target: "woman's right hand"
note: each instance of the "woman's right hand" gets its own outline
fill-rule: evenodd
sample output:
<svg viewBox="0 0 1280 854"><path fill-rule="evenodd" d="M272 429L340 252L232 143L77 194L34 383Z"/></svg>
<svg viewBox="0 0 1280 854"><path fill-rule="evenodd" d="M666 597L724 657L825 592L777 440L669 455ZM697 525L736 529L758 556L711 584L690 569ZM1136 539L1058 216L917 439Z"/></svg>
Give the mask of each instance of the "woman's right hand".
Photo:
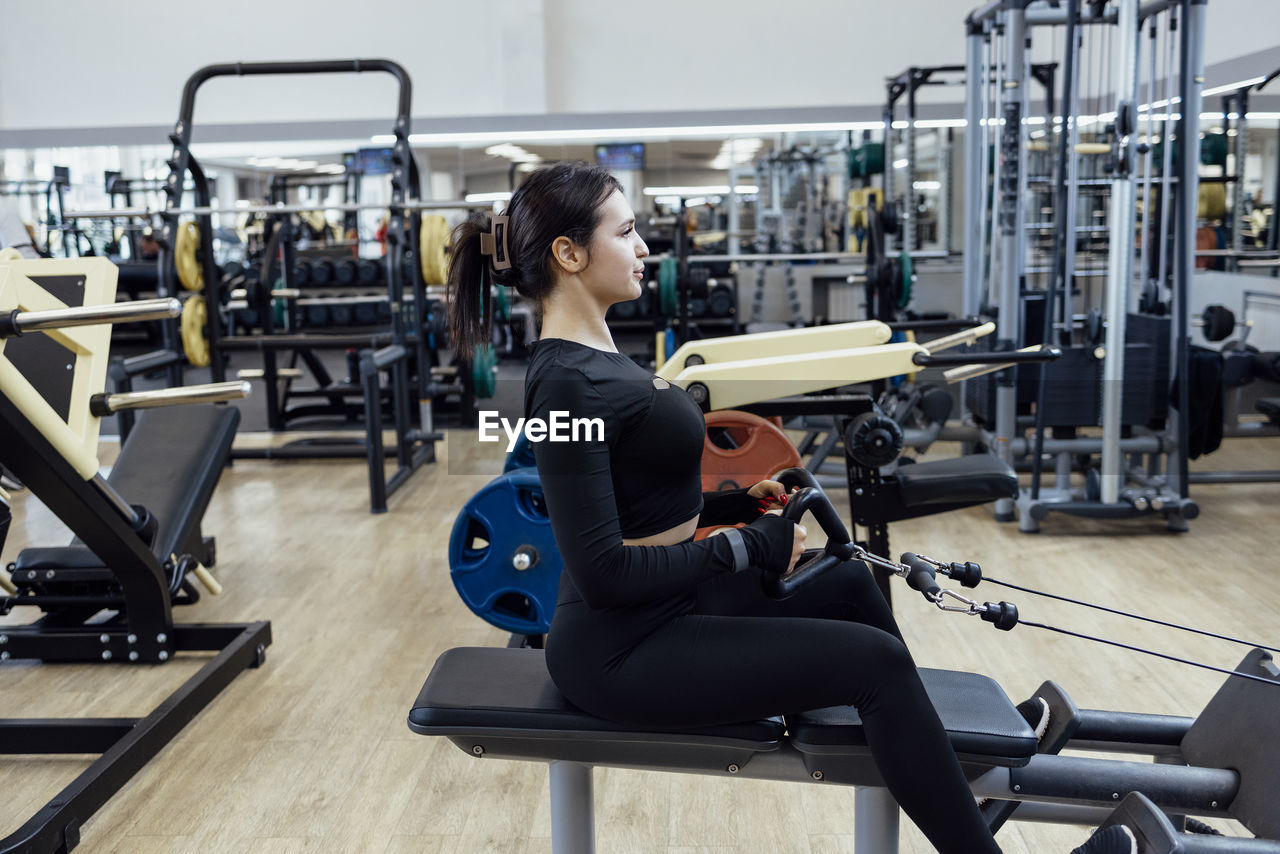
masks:
<svg viewBox="0 0 1280 854"><path fill-rule="evenodd" d="M793 572L797 563L804 551L807 532L804 526L794 523L791 554L789 562L782 576L785 577ZM779 507L768 511L763 515L781 515L783 508Z"/></svg>

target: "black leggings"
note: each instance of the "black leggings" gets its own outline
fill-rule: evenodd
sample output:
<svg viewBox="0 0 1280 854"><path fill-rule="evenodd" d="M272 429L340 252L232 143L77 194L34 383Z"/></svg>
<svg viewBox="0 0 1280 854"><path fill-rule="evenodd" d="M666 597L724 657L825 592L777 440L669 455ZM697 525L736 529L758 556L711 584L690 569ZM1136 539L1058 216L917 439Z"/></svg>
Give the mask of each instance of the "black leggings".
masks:
<svg viewBox="0 0 1280 854"><path fill-rule="evenodd" d="M754 570L719 576L697 587L691 611L667 618L621 656L613 656L586 679L556 678L567 697L593 714L623 722L675 727L721 724L844 704L857 706L872 755L891 794L939 852L1000 852L977 808L947 736L921 682L913 660L868 568L852 561L820 577L787 600L776 601L762 593L759 574ZM586 664L601 647L574 629L590 629L572 613L586 606L567 603L547 642L552 673L573 669L565 654ZM610 622L615 629L626 614L613 613Z"/></svg>

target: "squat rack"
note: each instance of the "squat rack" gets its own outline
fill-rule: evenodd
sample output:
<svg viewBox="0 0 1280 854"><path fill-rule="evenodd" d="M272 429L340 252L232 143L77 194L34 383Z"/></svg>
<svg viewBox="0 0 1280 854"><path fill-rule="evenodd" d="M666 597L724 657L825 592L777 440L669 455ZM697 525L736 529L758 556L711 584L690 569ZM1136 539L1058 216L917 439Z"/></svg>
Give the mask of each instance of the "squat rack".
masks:
<svg viewBox="0 0 1280 854"><path fill-rule="evenodd" d="M193 73L184 86L179 117L169 138L173 146L166 183L160 290L163 295L176 294L176 267L171 258L177 243L185 173L191 172L196 205L206 209L195 214L199 231L206 296L209 307L207 327L211 376L216 383L226 378L223 353L237 348L262 352L268 413L275 413L278 374L277 351L299 347L298 336L274 336L271 312L265 312L263 336L226 337L218 309L222 304L222 285L212 254L212 200L206 175L190 149L196 91L207 81L222 76L383 72L392 75L399 83L392 152L391 195L387 235L386 278L392 308L390 337L366 336L360 341L327 342L331 346L364 346L359 362L366 414L364 452L369 461L371 510L386 511L386 497L423 463L434 460L434 435L411 430L409 406L409 361L414 359L420 383L426 383L430 370L421 338L426 289L409 260L421 258L420 212L406 210L406 199L417 201L420 184L416 160L409 146L412 91L410 77L402 65L382 58L328 61L237 63L206 66ZM392 409L395 427L397 469L390 479L385 477L380 418L382 404L378 376L383 369L390 372ZM292 286L292 240L284 240L285 257L281 266L286 288ZM166 346L177 344L172 323L167 328ZM406 280L412 288L412 307L406 304ZM289 231L289 217L282 217L280 227ZM315 451L304 448L299 456L314 456ZM415 332L411 341L407 333L406 323ZM326 342L311 341L309 347Z"/></svg>

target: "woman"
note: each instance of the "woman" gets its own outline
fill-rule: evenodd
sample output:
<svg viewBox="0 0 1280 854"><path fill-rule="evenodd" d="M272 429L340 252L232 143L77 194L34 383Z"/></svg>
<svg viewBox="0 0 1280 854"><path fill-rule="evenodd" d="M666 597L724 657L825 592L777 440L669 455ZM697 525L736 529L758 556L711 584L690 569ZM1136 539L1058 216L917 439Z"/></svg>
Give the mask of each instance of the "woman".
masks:
<svg viewBox="0 0 1280 854"><path fill-rule="evenodd" d="M609 306L640 295L648 251L617 181L603 168L563 162L530 174L493 225L468 221L455 231L450 271L453 341L465 353L488 336L488 281L509 286L541 306L542 328L526 376L525 417L600 418L604 433L568 442L536 442L534 451L553 531L564 562L557 607L546 645L546 662L554 682L571 702L592 714L629 725L673 728L717 725L841 704L857 706L874 759L891 793L939 851L975 854L1000 850L985 825L894 619L865 565L850 562L780 603L763 595L758 567L791 571L804 548L806 531L776 513L759 513L758 501L783 495L782 484L766 480L745 490L701 494L699 469L706 427L700 409L681 388L670 386L617 351L604 318ZM693 543L696 527L737 522L751 524Z"/></svg>

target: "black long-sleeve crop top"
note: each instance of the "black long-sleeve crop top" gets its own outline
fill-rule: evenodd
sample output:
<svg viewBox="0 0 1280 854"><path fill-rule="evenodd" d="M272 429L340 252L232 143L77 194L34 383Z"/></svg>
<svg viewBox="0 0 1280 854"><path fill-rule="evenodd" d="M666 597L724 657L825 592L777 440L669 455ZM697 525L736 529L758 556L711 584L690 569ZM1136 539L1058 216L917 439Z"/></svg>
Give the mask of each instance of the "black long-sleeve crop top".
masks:
<svg viewBox="0 0 1280 854"><path fill-rule="evenodd" d="M702 494L700 468L706 426L700 409L685 391L654 376L625 355L596 349L569 340L549 338L537 342L525 380L526 431L536 440L530 424L537 418L548 427L547 438L532 443L554 536L571 580L589 607L602 608L637 604L682 593L717 573L745 568L729 537L717 537L669 546L623 546L622 538L636 539L667 530L701 514L701 525L753 522L740 530L748 564L784 569L791 555L793 524L776 516L758 516L755 499L742 490ZM569 441L552 441L554 435Z"/></svg>

